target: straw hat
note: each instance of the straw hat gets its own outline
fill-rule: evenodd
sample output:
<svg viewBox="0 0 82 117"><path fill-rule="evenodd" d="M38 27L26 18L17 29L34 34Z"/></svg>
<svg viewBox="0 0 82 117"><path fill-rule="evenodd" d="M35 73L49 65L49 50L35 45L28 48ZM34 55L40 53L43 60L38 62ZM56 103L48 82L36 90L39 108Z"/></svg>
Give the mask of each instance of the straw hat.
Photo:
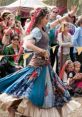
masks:
<svg viewBox="0 0 82 117"><path fill-rule="evenodd" d="M6 10L4 10L1 14L2 19L3 18L12 13L10 12L12 11Z"/></svg>

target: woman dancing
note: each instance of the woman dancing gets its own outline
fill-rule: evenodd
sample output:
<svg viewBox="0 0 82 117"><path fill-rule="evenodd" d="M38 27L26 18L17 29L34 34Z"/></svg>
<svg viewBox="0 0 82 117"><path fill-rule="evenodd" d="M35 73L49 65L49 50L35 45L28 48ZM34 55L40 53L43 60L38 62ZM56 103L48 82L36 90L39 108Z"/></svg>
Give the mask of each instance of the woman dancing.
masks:
<svg viewBox="0 0 82 117"><path fill-rule="evenodd" d="M2 92L2 94L0 96L0 107L9 111L9 117L15 117L15 110L17 107L17 111L21 113L25 116L36 117L59 117L63 116L63 117L67 116L68 112L71 111L72 111L80 106L80 104L79 103L72 100L69 94L64 85L57 75L58 74L54 73L51 67L49 59L48 44L49 38L47 33L45 29L46 24L48 23L49 15L47 9L45 9L37 8L34 13L34 17L32 23L31 31L32 30L29 37L28 38L24 43L25 46L35 52L28 66L13 74L11 74L7 76L4 78L0 79L0 92ZM62 21L67 17L75 12L76 8L75 8L67 14L68 15L63 17L59 20L57 20L50 24L50 28L51 28L55 27L58 23Z"/></svg>

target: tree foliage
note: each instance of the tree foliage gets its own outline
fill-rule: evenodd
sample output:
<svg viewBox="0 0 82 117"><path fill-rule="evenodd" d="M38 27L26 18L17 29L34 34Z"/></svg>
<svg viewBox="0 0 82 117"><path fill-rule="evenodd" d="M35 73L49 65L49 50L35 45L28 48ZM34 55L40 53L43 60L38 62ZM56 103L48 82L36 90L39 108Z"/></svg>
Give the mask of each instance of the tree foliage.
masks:
<svg viewBox="0 0 82 117"><path fill-rule="evenodd" d="M56 5L56 1L58 0L43 0L46 4L51 5Z"/></svg>
<svg viewBox="0 0 82 117"><path fill-rule="evenodd" d="M4 6L12 3L13 2L17 0L0 0L0 6Z"/></svg>
<svg viewBox="0 0 82 117"><path fill-rule="evenodd" d="M67 5L69 10L71 7L71 6L76 5L77 5L77 14L80 15L82 14L82 0L67 0Z"/></svg>
<svg viewBox="0 0 82 117"><path fill-rule="evenodd" d="M44 0L44 2L50 5L55 6L53 5L61 7L62 6L67 6L67 0Z"/></svg>

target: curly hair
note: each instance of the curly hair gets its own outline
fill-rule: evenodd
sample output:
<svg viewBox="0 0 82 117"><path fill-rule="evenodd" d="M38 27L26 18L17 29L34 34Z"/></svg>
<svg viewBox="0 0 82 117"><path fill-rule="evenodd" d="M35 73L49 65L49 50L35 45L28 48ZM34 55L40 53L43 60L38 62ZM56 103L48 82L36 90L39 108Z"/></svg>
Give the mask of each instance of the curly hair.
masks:
<svg viewBox="0 0 82 117"><path fill-rule="evenodd" d="M47 9L48 8L36 8L38 9L34 10L33 15L31 19L31 21L27 29L27 34L31 34L30 33L34 27L36 27L39 23L40 25L41 21L46 15L47 14L49 13Z"/></svg>
<svg viewBox="0 0 82 117"><path fill-rule="evenodd" d="M41 21L46 15L47 14L49 13L47 9L48 8L37 8L34 13L34 22L32 26L32 29L37 25L41 23Z"/></svg>

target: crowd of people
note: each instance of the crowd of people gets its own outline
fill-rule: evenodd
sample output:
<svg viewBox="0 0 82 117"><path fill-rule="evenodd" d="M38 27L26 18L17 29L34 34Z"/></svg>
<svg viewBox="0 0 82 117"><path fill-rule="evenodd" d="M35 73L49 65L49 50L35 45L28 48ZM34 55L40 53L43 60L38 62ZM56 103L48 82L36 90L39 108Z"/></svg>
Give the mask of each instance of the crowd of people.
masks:
<svg viewBox="0 0 82 117"><path fill-rule="evenodd" d="M14 14L7 10L2 12L1 14L0 21L0 55L3 56L0 62L0 107L9 112L9 117L15 117L15 112L17 111L21 113L25 116L36 117L64 117L71 112L76 109L80 107L79 103L71 99L71 96L82 96L82 60L81 58L82 54L81 52L78 56L77 48L82 46L81 37L82 39L82 18L81 16L79 17L75 15L77 10L76 6L72 6L74 7L67 13L62 16L59 14L59 10L55 5L50 11L45 8L38 8L30 12L30 19L27 19L24 26L21 25L21 23ZM30 51L31 55L25 60L23 56L25 53L29 53Z"/></svg>

